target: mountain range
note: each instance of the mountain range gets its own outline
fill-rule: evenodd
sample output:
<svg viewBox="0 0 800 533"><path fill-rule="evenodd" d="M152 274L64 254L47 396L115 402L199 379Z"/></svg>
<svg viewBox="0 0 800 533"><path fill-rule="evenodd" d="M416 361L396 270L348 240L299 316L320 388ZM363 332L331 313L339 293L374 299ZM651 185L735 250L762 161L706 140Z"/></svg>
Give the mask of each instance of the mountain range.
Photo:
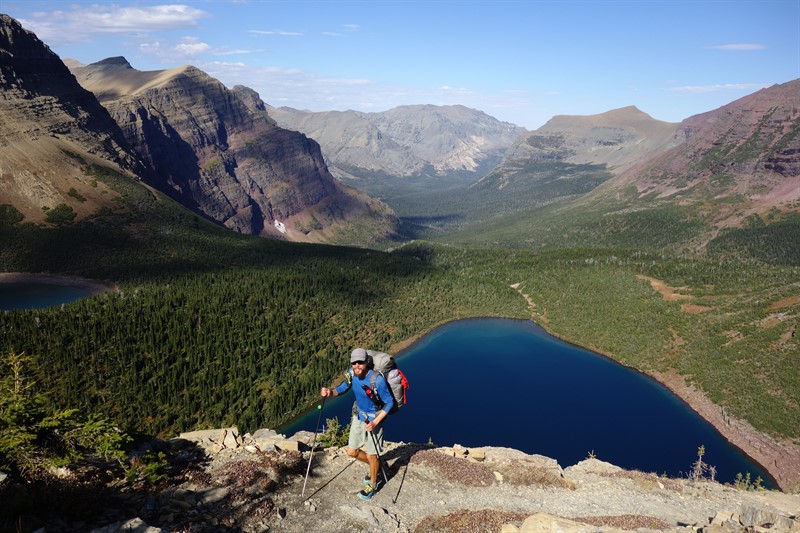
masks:
<svg viewBox="0 0 800 533"><path fill-rule="evenodd" d="M391 235L396 220L389 207L335 180L327 169L318 145L302 134L277 127L265 113L263 104L251 90L232 91L195 67L180 67L163 71L141 72L132 68L124 58L111 58L85 67L73 64L72 71L39 40L8 16L0 18L0 49L5 52L2 66L2 116L0 160L3 170L3 203L12 206L25 220L37 223L47 222L46 213L57 208L59 221L86 218L103 208L115 210L114 196L86 169L96 165L119 171L163 193L204 218L238 232L299 241L367 243Z"/></svg>
<svg viewBox="0 0 800 533"><path fill-rule="evenodd" d="M403 106L383 113L333 112L314 113L283 108L266 108L280 124L300 130L319 142L336 176L388 202L403 220L405 238L443 238L459 241L514 243L537 247L597 243L701 248L732 229L784 220L798 209L800 186L798 175L800 79L758 91L720 108L673 124L655 119L633 106L588 116L557 116L535 131L518 131L477 111L454 106ZM483 154L463 160L468 146L484 146Z"/></svg>
<svg viewBox="0 0 800 533"><path fill-rule="evenodd" d="M405 105L378 113L367 113L355 111L334 111L317 113L284 107L279 108L267 107L268 112L281 126L302 132L319 142L333 174L341 180L367 189L380 187L381 182L396 179L427 178L431 179L456 178L466 181L473 181L496 166L509 146L526 130L513 124L502 122L480 111L461 106Z"/></svg>
<svg viewBox="0 0 800 533"><path fill-rule="evenodd" d="M301 111L267 106L254 90L241 86L229 88L192 65L145 73L134 69L123 57L110 58L88 65L64 62L10 17L3 16L2 112L0 159L3 171L3 203L12 206L22 219L40 224L86 218L102 208L116 210L115 197L87 168L108 166L164 194L200 216L237 232L298 241L366 244L394 237L398 230L397 211L408 230L410 220L418 228L401 236L430 236L430 228L468 240L486 240L533 224L580 234L589 213L607 219L609 214L669 211L697 229L680 238L702 247L726 229L740 227L754 216L778 220L797 209L800 198L800 80L767 88L716 110L673 123L658 121L633 106L590 116L557 116L533 132L462 106L401 106L382 113ZM547 245L533 234L525 242L531 245Z"/></svg>

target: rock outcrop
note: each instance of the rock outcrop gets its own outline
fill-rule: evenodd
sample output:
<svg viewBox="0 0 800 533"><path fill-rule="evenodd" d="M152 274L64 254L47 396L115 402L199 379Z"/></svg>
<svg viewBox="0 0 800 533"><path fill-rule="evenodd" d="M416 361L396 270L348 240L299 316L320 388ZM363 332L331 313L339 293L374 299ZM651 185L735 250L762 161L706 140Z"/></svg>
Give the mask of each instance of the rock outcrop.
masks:
<svg viewBox="0 0 800 533"><path fill-rule="evenodd" d="M264 110L264 105L253 91L231 90L199 69L189 66L160 71L143 72L133 69L125 59L117 57L72 69L79 82L98 97L122 130L128 143L137 151L148 166L147 182L197 212L237 232L308 241L351 242L350 225L361 225L361 239L368 241L388 235L394 230L394 215L387 206L337 182L328 171L317 143L300 133L277 127Z"/></svg>
<svg viewBox="0 0 800 533"><path fill-rule="evenodd" d="M367 532L372 531L427 532L497 531L502 533L563 531L574 532L668 531L673 532L800 532L800 495L738 489L709 481L667 478L635 471L627 471L592 457L562 469L554 460L509 449L490 447L468 448L457 445L445 448L393 442L387 443L381 455L388 477L372 500L364 503L357 496L366 466L351 459L340 447L316 448L312 458L309 444L316 439L306 432L287 438L269 430L240 435L236 427L183 434L165 444L174 457L188 457L185 480L143 497L128 498L133 505L115 521L91 531L102 533L136 527L153 531L200 531Z"/></svg>

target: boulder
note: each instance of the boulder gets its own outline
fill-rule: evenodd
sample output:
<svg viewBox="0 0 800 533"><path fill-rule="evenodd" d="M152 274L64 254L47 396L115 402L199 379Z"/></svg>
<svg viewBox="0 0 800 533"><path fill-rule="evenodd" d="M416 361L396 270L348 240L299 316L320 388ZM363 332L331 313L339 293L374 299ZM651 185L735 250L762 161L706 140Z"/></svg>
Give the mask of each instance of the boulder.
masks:
<svg viewBox="0 0 800 533"><path fill-rule="evenodd" d="M217 453L223 449L234 449L238 447L240 442L238 438L239 432L237 427L231 427L230 428L203 430L181 433L178 438L195 443L196 445L204 450L206 454L212 454Z"/></svg>

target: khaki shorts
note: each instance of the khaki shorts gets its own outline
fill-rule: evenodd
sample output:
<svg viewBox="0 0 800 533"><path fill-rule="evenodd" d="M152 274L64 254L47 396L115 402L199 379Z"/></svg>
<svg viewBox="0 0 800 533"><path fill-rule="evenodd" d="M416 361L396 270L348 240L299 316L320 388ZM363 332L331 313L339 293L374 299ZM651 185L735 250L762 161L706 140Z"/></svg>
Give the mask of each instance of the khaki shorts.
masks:
<svg viewBox="0 0 800 533"><path fill-rule="evenodd" d="M355 450L365 449L366 453L372 455L378 455L378 451L375 449L374 440L378 441L377 442L381 451L384 443L383 438L383 422L373 429L374 441L365 427L365 422L359 420L357 416L353 414L349 436L348 447Z"/></svg>

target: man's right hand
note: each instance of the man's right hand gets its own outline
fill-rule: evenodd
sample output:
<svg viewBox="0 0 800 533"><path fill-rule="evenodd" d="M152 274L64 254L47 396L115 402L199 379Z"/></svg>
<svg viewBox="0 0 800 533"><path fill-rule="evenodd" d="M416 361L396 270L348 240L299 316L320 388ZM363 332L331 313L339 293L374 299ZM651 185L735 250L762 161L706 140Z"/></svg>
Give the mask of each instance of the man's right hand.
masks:
<svg viewBox="0 0 800 533"><path fill-rule="evenodd" d="M324 387L322 388L321 389L321 396L323 397L327 397L332 395L332 393L331 389Z"/></svg>

